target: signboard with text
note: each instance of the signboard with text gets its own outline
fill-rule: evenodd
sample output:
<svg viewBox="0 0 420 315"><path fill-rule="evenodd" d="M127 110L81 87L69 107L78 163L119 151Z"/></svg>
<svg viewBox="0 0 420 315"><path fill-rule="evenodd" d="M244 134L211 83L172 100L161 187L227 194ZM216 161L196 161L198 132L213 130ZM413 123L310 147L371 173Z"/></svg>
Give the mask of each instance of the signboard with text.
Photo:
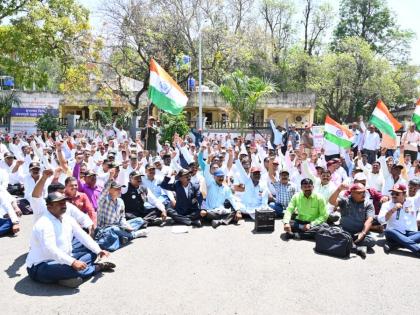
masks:
<svg viewBox="0 0 420 315"><path fill-rule="evenodd" d="M36 122L38 118L44 114L48 109L53 115L58 116L59 112L59 98L55 96L39 96L39 94L27 94L20 96L20 104L12 106L11 112L10 131L13 133L25 132L29 134L36 132Z"/></svg>

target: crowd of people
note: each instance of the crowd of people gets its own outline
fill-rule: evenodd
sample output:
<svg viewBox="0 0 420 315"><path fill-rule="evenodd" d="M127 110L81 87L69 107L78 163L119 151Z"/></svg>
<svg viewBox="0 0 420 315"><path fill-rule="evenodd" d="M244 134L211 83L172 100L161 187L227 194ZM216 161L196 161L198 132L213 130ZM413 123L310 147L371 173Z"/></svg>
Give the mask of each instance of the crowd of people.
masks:
<svg viewBox="0 0 420 315"><path fill-rule="evenodd" d="M359 121L351 125L354 135L352 148L344 149L328 141L320 148L315 148L310 126L300 133L293 124L286 130L279 127L276 132L281 133L281 142L275 144L272 137L217 135L196 130L183 137L175 134L172 142L159 143L159 131L155 118L150 116L146 126L137 139L131 139L125 130L114 127L92 137L79 133L68 135L64 133L0 134L0 235L19 234L21 215L33 215L33 225L26 265L30 279L45 283L57 283L70 287L76 287L96 273L114 271L115 265L107 259L108 255L136 238L147 237L148 226L185 225L200 228L204 223L216 228L223 225L238 224L242 219L253 220L257 209L273 209L284 224L284 237L288 239L312 239L320 224L339 225L353 237L354 251L364 259L377 243L373 233L384 233L386 240L384 251L388 253L398 248L406 248L420 258L420 153L420 134L412 124L402 136L400 146L395 149L382 147L380 135L373 125L363 129Z"/></svg>

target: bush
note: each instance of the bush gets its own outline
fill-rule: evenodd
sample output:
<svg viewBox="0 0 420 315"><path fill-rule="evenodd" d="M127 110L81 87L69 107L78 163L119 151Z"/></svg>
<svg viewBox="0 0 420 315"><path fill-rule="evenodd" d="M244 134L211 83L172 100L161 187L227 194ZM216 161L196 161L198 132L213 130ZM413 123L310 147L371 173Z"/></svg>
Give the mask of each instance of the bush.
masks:
<svg viewBox="0 0 420 315"><path fill-rule="evenodd" d="M38 129L44 132L45 131L49 132L60 131L64 130L65 128L64 126L60 125L58 117L55 115L49 110L47 110L43 115L39 117L36 124Z"/></svg>
<svg viewBox="0 0 420 315"><path fill-rule="evenodd" d="M182 137L188 134L190 130L189 126L184 114L180 112L180 114L175 116L164 112L161 116L162 135L161 140L161 144L168 140L171 144L174 134L177 133L181 137Z"/></svg>

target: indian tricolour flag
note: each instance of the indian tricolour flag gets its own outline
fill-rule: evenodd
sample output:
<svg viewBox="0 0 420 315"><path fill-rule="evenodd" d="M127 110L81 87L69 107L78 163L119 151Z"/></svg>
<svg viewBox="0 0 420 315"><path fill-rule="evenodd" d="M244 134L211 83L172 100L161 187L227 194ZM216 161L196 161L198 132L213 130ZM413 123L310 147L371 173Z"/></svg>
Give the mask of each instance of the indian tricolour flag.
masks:
<svg viewBox="0 0 420 315"><path fill-rule="evenodd" d="M332 117L327 116L325 122L324 138L329 141L339 146L340 147L346 148L350 148L352 143L351 138L353 137L353 133L347 128L341 125L331 118Z"/></svg>
<svg viewBox="0 0 420 315"><path fill-rule="evenodd" d="M413 114L412 120L416 125L418 130L420 130L420 97L417 101L415 110Z"/></svg>
<svg viewBox="0 0 420 315"><path fill-rule="evenodd" d="M174 80L170 77L166 71L156 63L154 59L151 59L150 64L150 77L148 93L149 98L153 104L162 110L170 113L176 115L180 113L186 105L188 100L187 96Z"/></svg>
<svg viewBox="0 0 420 315"><path fill-rule="evenodd" d="M380 100L379 100L376 107L373 112L370 121L370 123L374 125L381 131L383 140L382 142L382 146L390 148L395 146L397 142L397 138L396 131L400 129L402 126L391 114L385 104Z"/></svg>

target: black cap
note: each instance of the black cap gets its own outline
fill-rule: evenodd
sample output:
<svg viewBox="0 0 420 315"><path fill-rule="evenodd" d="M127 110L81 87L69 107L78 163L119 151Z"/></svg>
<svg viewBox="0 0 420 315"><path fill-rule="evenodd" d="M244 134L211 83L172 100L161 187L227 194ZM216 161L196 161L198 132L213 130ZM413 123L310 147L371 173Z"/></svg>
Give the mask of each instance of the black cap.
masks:
<svg viewBox="0 0 420 315"><path fill-rule="evenodd" d="M301 185L310 184L308 185L313 185L313 181L309 178L305 178L301 180Z"/></svg>
<svg viewBox="0 0 420 315"><path fill-rule="evenodd" d="M148 169L155 169L156 168L153 163L149 163L147 164L146 164L145 168Z"/></svg>
<svg viewBox="0 0 420 315"><path fill-rule="evenodd" d="M118 189L119 188L126 187L125 185L121 185L114 181L112 181L110 188Z"/></svg>
<svg viewBox="0 0 420 315"><path fill-rule="evenodd" d="M61 201L63 200L67 200L70 198L67 198L64 194L57 191L51 193L49 193L46 199L46 203L48 204Z"/></svg>
<svg viewBox="0 0 420 315"><path fill-rule="evenodd" d="M40 169L41 167L40 168L40 163L36 162L31 162L29 165L29 170L36 168Z"/></svg>
<svg viewBox="0 0 420 315"><path fill-rule="evenodd" d="M182 169L178 172L177 177L179 177L184 176L190 174L190 171L186 169Z"/></svg>
<svg viewBox="0 0 420 315"><path fill-rule="evenodd" d="M129 174L130 178L137 177L145 176L142 174L138 171L133 171Z"/></svg>
<svg viewBox="0 0 420 315"><path fill-rule="evenodd" d="M5 160L7 158L11 158L16 159L16 158L14 154L10 152L6 152L4 155Z"/></svg>
<svg viewBox="0 0 420 315"><path fill-rule="evenodd" d="M97 176L97 174L91 170L90 170L86 172L85 175L86 177L91 176Z"/></svg>

